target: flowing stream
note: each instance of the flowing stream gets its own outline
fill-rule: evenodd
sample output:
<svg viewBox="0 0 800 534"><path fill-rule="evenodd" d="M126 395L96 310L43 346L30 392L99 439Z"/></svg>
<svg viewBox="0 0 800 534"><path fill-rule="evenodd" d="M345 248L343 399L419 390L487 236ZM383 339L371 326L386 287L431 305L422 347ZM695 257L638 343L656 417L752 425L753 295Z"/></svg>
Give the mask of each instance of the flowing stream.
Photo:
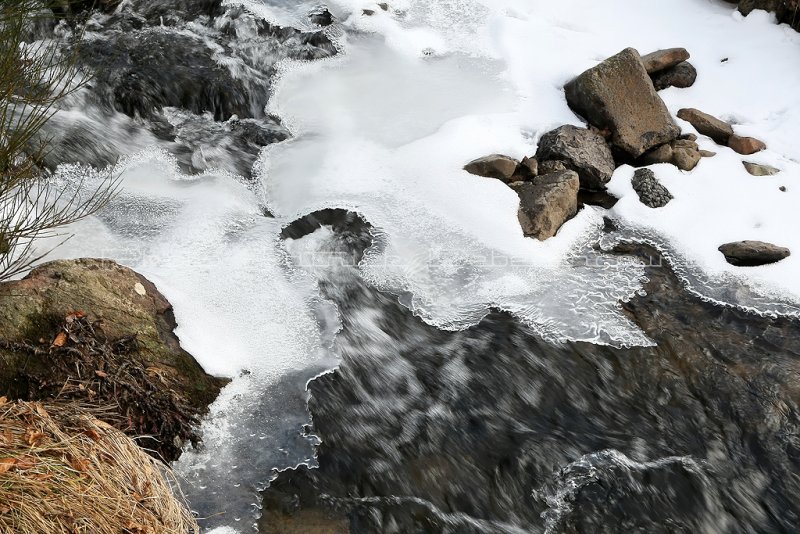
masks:
<svg viewBox="0 0 800 534"><path fill-rule="evenodd" d="M594 378L588 368L548 363L541 353L566 361L579 352L611 383L618 353L656 356L664 341L621 304L646 297L649 281L666 268L657 252L651 258L613 253L610 245L631 240L653 244L672 260L682 281L705 300L788 316L799 312L790 269L744 278L721 269L645 224L624 224L629 213L587 206L546 243L523 237L517 218L518 196L500 182L464 174L463 163L485 154L531 155L541 134L562 123L580 123L563 102L562 83L597 61L631 44L642 50L684 45L697 52L697 67L719 77L718 54L748 62L747 43L737 43L743 24L722 1L690 0L671 2L670 9L694 15L682 28L648 22L654 12L640 2L618 0L608 9L589 1L500 0L400 0L383 5L357 0L330 1L333 24L322 29L308 15L323 13L317 2L278 0L225 1L217 17L202 16L130 29L139 14L149 21L141 0L119 8L128 18L96 14L87 34L96 61L125 34L135 35L143 47L166 36L178 46L200 47L250 95L237 116L213 117L168 104L159 116L133 118L104 104L101 84L79 94L53 119L61 138L56 184L89 190L109 172L121 176L122 192L105 211L70 228L75 235L52 254L58 257L107 257L129 266L151 279L174 306L181 343L210 373L232 378L203 424L204 446L186 452L175 466L187 498L208 531L269 532L259 495L281 471L301 465L316 469L323 417L347 419L359 409L334 399L310 428L307 384L350 379L365 419L379 413L400 425L391 439L363 420L346 429L383 451L385 464L366 454L364 479L389 477L388 465L407 454L402 445L440 438L454 458L442 460L441 473L452 473L460 445L446 445L463 422L449 420L461 405L448 404L476 381L514 390L521 403L499 394L496 413L487 399L481 417L518 420L520 436L539 431L547 467L524 455L517 458L542 476L536 488L496 490L490 512L475 512L467 496L410 498L406 507L431 516L432 532L556 532L580 501L579 489L603 479L625 480L626 487L647 487L651 475L677 491L702 487L708 506L689 522L704 532L726 531L712 521L734 502L702 464L724 445L710 437L702 446L669 445L657 432L691 435L690 427L666 428L646 422L635 402L613 387L588 387L602 398L583 394ZM609 436L564 445L523 414L536 408L552 410L553 429ZM749 21L764 41L800 57L800 41L764 19ZM752 506L769 480L754 468L737 488L740 505ZM412 371L431 346L441 347L429 355L443 379L435 388ZM798 111L787 107L779 120L752 121L782 141ZM779 142L786 176L800 178L800 152ZM556 394L536 373L575 394L558 408L544 408ZM486 482L479 466L464 464L452 483ZM700 21L728 48L709 51L698 37ZM331 372L346 361L363 359L365 369L337 379ZM364 526L364 531L409 532L400 518L384 519L381 528ZM303 217L333 209L308 230L288 231ZM514 378L508 358L515 352L532 366ZM498 367L476 369L476 359L497 351ZM378 495L360 487L363 507L376 506ZM521 494L541 521L534 527L523 503L511 500ZM686 98L671 91L664 95L671 110ZM605 217L616 217L622 229L609 234ZM631 426L631 440L615 439L627 420ZM489 426L480 431L488 443L500 429ZM753 527L769 515L756 505ZM418 399L439 399L418 413ZM165 86L183 75L162 72ZM302 30L298 34L271 30L277 26ZM266 141L250 145L253 129ZM680 506L665 506L665 522ZM702 84L694 94L710 99ZM160 135L165 120L173 134Z"/></svg>

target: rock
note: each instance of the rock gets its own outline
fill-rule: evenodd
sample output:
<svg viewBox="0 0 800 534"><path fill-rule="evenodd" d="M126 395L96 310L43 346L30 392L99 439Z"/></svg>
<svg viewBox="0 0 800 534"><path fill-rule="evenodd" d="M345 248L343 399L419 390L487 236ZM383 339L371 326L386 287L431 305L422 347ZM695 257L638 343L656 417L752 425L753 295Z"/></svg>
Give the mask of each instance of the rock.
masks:
<svg viewBox="0 0 800 534"><path fill-rule="evenodd" d="M539 175L543 175L561 172L568 170L566 162L558 160L547 160L539 163L538 167Z"/></svg>
<svg viewBox="0 0 800 534"><path fill-rule="evenodd" d="M539 173L539 167L538 160L534 158L524 157L521 162L518 171L522 171L522 173L533 177L537 176Z"/></svg>
<svg viewBox="0 0 800 534"><path fill-rule="evenodd" d="M683 48L671 48L656 51L642 56L642 62L648 74L653 74L675 66L680 63L684 62L690 58L689 52Z"/></svg>
<svg viewBox="0 0 800 534"><path fill-rule="evenodd" d="M743 137L736 135L732 135L728 140L728 146L736 152L743 155L751 155L767 148L765 143L757 139L750 137Z"/></svg>
<svg viewBox="0 0 800 534"><path fill-rule="evenodd" d="M728 263L737 266L758 266L776 263L790 256L791 253L789 249L769 243L758 241L742 241L725 244L719 247L719 251L723 253Z"/></svg>
<svg viewBox="0 0 800 534"><path fill-rule="evenodd" d="M97 402L120 407L119 418L124 421L135 416L128 430L141 435L152 434L158 442L146 443L170 460L180 455L182 439L197 439L191 426L217 396L224 381L207 375L190 354L183 350L173 331L176 325L171 305L146 278L111 261L83 259L48 263L35 269L23 280L0 284L0 395L19 400L45 400L57 395L63 400L74 398L83 402ZM50 353L58 346L59 335L81 320L86 320L96 334L96 345L125 348L119 355L129 367L124 376L136 376L145 381L128 390L122 387L117 395L110 381L76 392L73 398L63 386L67 381L78 383L90 376L95 379L95 370L111 372L112 357L99 352L91 352L65 368L57 366L73 353L57 356ZM60 340L62 345L78 350L88 343L84 331L77 338L74 348L72 338ZM170 406L186 414L186 419L179 422L162 418L174 416L168 410ZM145 378L155 373L158 390L148 389ZM86 397L88 390L95 390L95 397ZM156 404L153 412L142 407Z"/></svg>
<svg viewBox="0 0 800 534"><path fill-rule="evenodd" d="M645 166L648 165L663 163L672 163L674 155L671 144L665 144L659 146L644 154L639 158L638 163Z"/></svg>
<svg viewBox="0 0 800 534"><path fill-rule="evenodd" d="M494 154L477 159L464 166L464 170L474 175L491 178L495 178L510 184L517 171L519 164L515 159L499 154Z"/></svg>
<svg viewBox="0 0 800 534"><path fill-rule="evenodd" d="M742 14L747 15L755 9L760 9L775 13L778 22L788 24L798 31L800 31L800 0L726 0L731 3L738 4L739 10Z"/></svg>
<svg viewBox="0 0 800 534"><path fill-rule="evenodd" d="M694 169L701 159L699 148L696 142L688 138L684 139L678 139L668 144L662 145L643 155L636 162L637 165L645 166L654 164L665 163L671 163L685 171L690 171Z"/></svg>
<svg viewBox="0 0 800 534"><path fill-rule="evenodd" d="M334 18L333 16L327 8L320 8L318 11L312 12L309 16L310 21L314 24L324 27L329 26L333 24Z"/></svg>
<svg viewBox="0 0 800 534"><path fill-rule="evenodd" d="M606 209L610 209L614 207L620 199L612 195L606 190L596 191L581 189L578 195L578 202L579 208L585 205L596 206Z"/></svg>
<svg viewBox="0 0 800 534"><path fill-rule="evenodd" d="M580 179L581 187L592 189L603 189L612 176L616 166L612 153L605 140L602 136L585 128L581 128L570 125L565 125L549 132L542 136L536 154L536 160L541 161L555 160L563 162L566 168L577 173Z"/></svg>
<svg viewBox="0 0 800 534"><path fill-rule="evenodd" d="M643 168L636 171L632 179L632 185L642 203L651 208L658 208L663 207L669 203L673 198L671 194L657 179L653 171L649 169Z"/></svg>
<svg viewBox="0 0 800 534"><path fill-rule="evenodd" d="M520 199L519 219L526 236L535 237L540 240L544 240L555 235L563 224L577 213L578 206L577 197L580 186L580 180L577 173L568 170L536 177L532 182L525 183L517 189Z"/></svg>
<svg viewBox="0 0 800 534"><path fill-rule="evenodd" d="M672 143L673 151L673 163L680 169L686 171L690 171L694 169L700 161L702 157L700 153L699 148L696 142L688 139L678 139Z"/></svg>
<svg viewBox="0 0 800 534"><path fill-rule="evenodd" d="M743 161L743 164L745 168L751 175L756 176L772 176L779 173L780 169L767 165Z"/></svg>
<svg viewBox="0 0 800 534"><path fill-rule="evenodd" d="M734 133L731 125L710 115L693 108L686 108L679 110L677 116L688 122L700 133L709 137L719 144L726 145L729 139Z"/></svg>
<svg viewBox="0 0 800 534"><path fill-rule="evenodd" d="M688 62L684 62L673 67L652 75L651 76L655 89L659 91L669 87L686 88L691 87L695 83L698 73L694 66Z"/></svg>
<svg viewBox="0 0 800 534"><path fill-rule="evenodd" d="M628 48L581 74L565 86L566 98L571 108L595 127L611 130L611 143L634 159L648 150L677 138L681 131L670 115L664 103L657 94L636 49Z"/></svg>
<svg viewBox="0 0 800 534"><path fill-rule="evenodd" d="M780 186L779 189L782 192L787 192L787 188L784 186Z"/></svg>
<svg viewBox="0 0 800 534"><path fill-rule="evenodd" d="M707 158L716 156L716 152L705 150L700 150L699 152L702 158Z"/></svg>

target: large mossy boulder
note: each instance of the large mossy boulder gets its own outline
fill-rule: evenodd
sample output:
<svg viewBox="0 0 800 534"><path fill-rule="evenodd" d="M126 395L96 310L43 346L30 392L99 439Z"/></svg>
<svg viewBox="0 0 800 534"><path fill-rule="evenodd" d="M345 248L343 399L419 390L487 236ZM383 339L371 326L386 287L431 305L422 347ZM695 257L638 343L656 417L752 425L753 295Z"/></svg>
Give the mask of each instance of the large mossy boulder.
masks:
<svg viewBox="0 0 800 534"><path fill-rule="evenodd" d="M23 280L0 284L0 396L22 400L70 399L97 405L113 405L117 412L111 418L136 435L148 434L157 437L152 445L167 459L178 457L184 441L196 441L195 429L198 419L217 396L225 381L208 375L189 353L183 350L173 331L176 325L171 305L149 280L129 269L107 260L82 259L57 261L36 268Z"/></svg>

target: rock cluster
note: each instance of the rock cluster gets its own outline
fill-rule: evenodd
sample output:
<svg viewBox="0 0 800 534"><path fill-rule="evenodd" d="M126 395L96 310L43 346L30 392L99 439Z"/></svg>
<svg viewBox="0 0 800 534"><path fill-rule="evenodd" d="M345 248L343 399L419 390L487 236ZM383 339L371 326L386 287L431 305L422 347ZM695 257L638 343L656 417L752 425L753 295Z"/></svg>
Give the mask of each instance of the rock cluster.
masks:
<svg viewBox="0 0 800 534"><path fill-rule="evenodd" d="M703 157L713 157L715 153L700 149L695 134L683 134L656 91L669 87L689 87L696 81L697 71L688 61L690 54L685 48L662 49L642 56L634 48L628 48L579 75L565 85L565 96L569 107L588 122L588 128L565 124L541 136L535 156L521 161L497 154L475 160L464 167L469 173L502 180L520 195L519 218L525 235L545 239L554 236L561 225L575 215L583 201L603 192L618 165L629 163L640 168L656 164L671 164L686 172L693 171ZM701 134L745 156L767 148L764 143L756 139L737 135L731 124L694 108L684 108L677 113L678 118L687 121ZM632 179L632 185L642 203L652 208L665 207L674 196L660 183L652 169L638 169ZM777 168L743 161L746 171L755 176L769 176L779 172ZM604 207L613 206L615 199L608 196L595 203ZM726 252L726 256L733 265L745 265L750 260L735 259Z"/></svg>

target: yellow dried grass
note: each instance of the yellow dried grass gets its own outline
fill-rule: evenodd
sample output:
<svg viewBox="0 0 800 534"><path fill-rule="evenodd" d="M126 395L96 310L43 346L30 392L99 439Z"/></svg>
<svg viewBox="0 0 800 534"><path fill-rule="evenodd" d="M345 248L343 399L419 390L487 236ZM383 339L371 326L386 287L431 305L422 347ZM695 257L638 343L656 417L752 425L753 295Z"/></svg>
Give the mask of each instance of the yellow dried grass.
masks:
<svg viewBox="0 0 800 534"><path fill-rule="evenodd" d="M9 402L0 397L0 531L4 534L121 534L197 533L200 529L190 512L173 491L177 486L169 469L148 455L123 433L91 416L90 412L74 405L44 405L39 403Z"/></svg>

